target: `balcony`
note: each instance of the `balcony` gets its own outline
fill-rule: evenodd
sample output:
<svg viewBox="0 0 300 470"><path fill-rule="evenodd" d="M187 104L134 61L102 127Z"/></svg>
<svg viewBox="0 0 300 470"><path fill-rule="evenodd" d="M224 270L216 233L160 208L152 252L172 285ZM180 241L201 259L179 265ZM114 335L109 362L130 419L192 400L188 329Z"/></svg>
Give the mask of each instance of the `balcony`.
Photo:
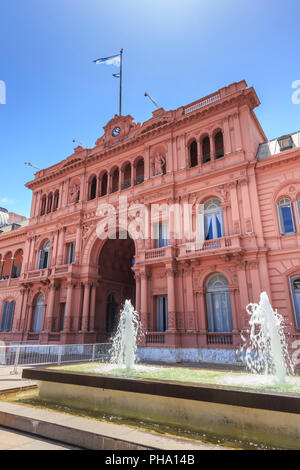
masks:
<svg viewBox="0 0 300 470"><path fill-rule="evenodd" d="M167 247L158 248L147 250L146 250L140 254L139 258L139 262L150 262L163 260L174 257L175 252L173 246L165 246Z"/></svg>
<svg viewBox="0 0 300 470"><path fill-rule="evenodd" d="M40 282L48 279L51 274L51 269L49 268L44 268L46 269L41 269L30 271L25 272L23 277L22 279L23 283L25 281L32 281L30 282L36 281Z"/></svg>
<svg viewBox="0 0 300 470"><path fill-rule="evenodd" d="M242 251L240 239L240 235L234 235L217 239L209 240L201 242L191 242L184 244L179 247L179 258L189 258L203 256L207 257L217 255L223 255L225 256L230 254L237 253Z"/></svg>
<svg viewBox="0 0 300 470"><path fill-rule="evenodd" d="M16 278L11 278L1 279L0 282L0 288L4 288L18 286L19 284L20 278L18 277Z"/></svg>

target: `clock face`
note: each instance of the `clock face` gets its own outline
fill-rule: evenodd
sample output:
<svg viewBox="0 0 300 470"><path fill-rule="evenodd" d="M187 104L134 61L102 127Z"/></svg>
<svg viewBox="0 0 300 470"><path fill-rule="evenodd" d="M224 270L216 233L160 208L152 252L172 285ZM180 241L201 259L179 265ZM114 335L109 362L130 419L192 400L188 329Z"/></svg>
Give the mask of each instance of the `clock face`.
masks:
<svg viewBox="0 0 300 470"><path fill-rule="evenodd" d="M114 137L118 136L121 130L120 127L115 127L112 132L112 136Z"/></svg>

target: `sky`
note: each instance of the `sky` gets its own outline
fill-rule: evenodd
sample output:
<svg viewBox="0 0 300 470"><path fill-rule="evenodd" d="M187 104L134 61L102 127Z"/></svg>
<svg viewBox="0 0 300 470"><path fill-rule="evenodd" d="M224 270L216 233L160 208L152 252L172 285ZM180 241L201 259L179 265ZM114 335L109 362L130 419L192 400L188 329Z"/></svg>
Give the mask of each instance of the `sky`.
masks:
<svg viewBox="0 0 300 470"><path fill-rule="evenodd" d="M131 114L138 123L150 118L154 108L149 99L144 97L145 90L161 106L168 110L187 104L232 83L245 79L249 86L254 86L262 105L255 111L268 138L271 139L300 129L300 105L292 104L293 82L300 80L299 59L299 0L111 0L2 0L0 8L0 86L4 81L6 88L6 104L0 104L0 159L1 163L0 206L29 217L32 192L23 186L34 177L34 169L23 164L28 161L38 168L48 167L71 155L75 146L73 138L90 149L103 132L103 127L118 111L119 80L111 76L119 70L112 65L95 65L93 59L118 54L123 47L123 115Z"/></svg>

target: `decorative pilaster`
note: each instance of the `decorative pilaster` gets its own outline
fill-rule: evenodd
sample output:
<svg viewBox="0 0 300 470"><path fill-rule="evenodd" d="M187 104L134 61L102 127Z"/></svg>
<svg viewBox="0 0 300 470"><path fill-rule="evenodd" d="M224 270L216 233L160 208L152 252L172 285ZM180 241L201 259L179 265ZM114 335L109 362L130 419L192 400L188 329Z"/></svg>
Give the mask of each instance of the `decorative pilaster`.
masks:
<svg viewBox="0 0 300 470"><path fill-rule="evenodd" d="M76 288L76 283L73 281L68 281L67 284L67 290L66 307L65 311L64 328L64 332L68 333L69 332L71 331L71 321L73 306L73 290L75 286Z"/></svg>
<svg viewBox="0 0 300 470"><path fill-rule="evenodd" d="M176 318L176 306L175 283L175 275L176 271L174 266L167 266L166 269L167 281L168 295L168 330L171 331L176 331L177 329Z"/></svg>
<svg viewBox="0 0 300 470"><path fill-rule="evenodd" d="M96 331L95 330L95 316L96 298L97 284L95 281L92 285L91 289L91 293L90 312L89 331L92 332Z"/></svg>
<svg viewBox="0 0 300 470"><path fill-rule="evenodd" d="M92 282L88 281L84 283L84 299L83 306L82 325L82 331L84 332L88 332L89 327L89 323L90 303L90 295L91 283Z"/></svg>

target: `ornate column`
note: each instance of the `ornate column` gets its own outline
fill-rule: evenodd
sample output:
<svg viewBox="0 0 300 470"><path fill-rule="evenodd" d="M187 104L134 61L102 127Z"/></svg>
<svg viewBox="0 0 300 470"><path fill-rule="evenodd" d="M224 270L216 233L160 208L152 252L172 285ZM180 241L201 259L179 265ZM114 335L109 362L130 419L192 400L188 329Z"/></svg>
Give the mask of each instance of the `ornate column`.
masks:
<svg viewBox="0 0 300 470"><path fill-rule="evenodd" d="M76 288L76 284L74 281L70 280L67 283L67 291L66 306L65 310L64 327L64 332L67 333L71 331L72 310L73 308L73 290L75 286Z"/></svg>
<svg viewBox="0 0 300 470"><path fill-rule="evenodd" d="M51 266L55 266L56 265L57 251L57 245L58 241L59 231L57 230L54 234L54 240L52 250L51 262Z"/></svg>
<svg viewBox="0 0 300 470"><path fill-rule="evenodd" d="M238 151L242 150L242 141L240 124L239 115L240 114L236 113L233 116L234 123L235 137L236 151Z"/></svg>
<svg viewBox="0 0 300 470"><path fill-rule="evenodd" d="M245 261L241 261L237 266L237 271L238 283L240 295L241 304L242 312L245 312L246 307L249 303L249 297L247 281L246 274L246 263Z"/></svg>
<svg viewBox="0 0 300 470"><path fill-rule="evenodd" d="M150 177L150 146L145 146L144 149L144 179L145 181L149 179ZM133 183L132 184L133 186Z"/></svg>
<svg viewBox="0 0 300 470"><path fill-rule="evenodd" d="M186 262L184 271L185 277L186 296L187 306L187 322L188 320L187 329L190 330L195 331L196 328L195 323L195 309L194 305L193 284L193 271L192 267L188 262L187 264Z"/></svg>
<svg viewBox="0 0 300 470"><path fill-rule="evenodd" d="M151 230L152 226L151 221L151 204L146 204L145 207L145 227L148 233L147 232L147 237L145 240L145 249L148 250L152 248L152 243Z"/></svg>
<svg viewBox="0 0 300 470"><path fill-rule="evenodd" d="M176 271L174 266L172 265L167 265L166 268L167 281L168 297L168 331L177 331L176 316L176 307L175 284L175 273Z"/></svg>
<svg viewBox="0 0 300 470"><path fill-rule="evenodd" d="M214 136L211 132L209 136L210 144L210 149L211 161L214 161L215 159L215 141Z"/></svg>
<svg viewBox="0 0 300 470"><path fill-rule="evenodd" d="M141 309L140 314L142 326L142 330L147 331L148 329L148 278L148 274L145 270L140 273L141 279Z"/></svg>
<svg viewBox="0 0 300 470"><path fill-rule="evenodd" d="M259 272L258 269L259 262L256 260L253 261L249 261L248 265L249 267L251 279L252 287L252 297L251 301L255 303L259 302L260 298L261 289Z"/></svg>
<svg viewBox="0 0 300 470"><path fill-rule="evenodd" d="M89 330L90 332L94 332L95 330L95 316L96 298L96 294L97 284L95 281L92 285L91 290L91 298L90 313Z"/></svg>
<svg viewBox="0 0 300 470"><path fill-rule="evenodd" d="M64 227L63 226L60 230L58 242L58 251L56 263L58 265L62 265L64 262L64 250L65 232L66 228Z"/></svg>
<svg viewBox="0 0 300 470"><path fill-rule="evenodd" d="M23 293L23 301L21 307L20 315L20 319L19 323L18 328L22 332L26 330L26 319L27 305L29 292L29 288L27 287L25 287L22 289Z"/></svg>
<svg viewBox="0 0 300 470"><path fill-rule="evenodd" d="M253 229L252 224L252 218L250 202L248 187L248 178L246 177L238 181L241 188L242 199L243 209L244 220L245 232L248 233L252 233Z"/></svg>
<svg viewBox="0 0 300 470"><path fill-rule="evenodd" d="M83 306L82 325L82 331L84 332L88 332L89 324L89 316L90 300L90 296L91 282L87 280L84 284L84 297Z"/></svg>
<svg viewBox="0 0 300 470"><path fill-rule="evenodd" d="M201 141L201 137L200 135L197 139L197 155L198 165L202 166L202 157L203 157Z"/></svg>
<svg viewBox="0 0 300 470"><path fill-rule="evenodd" d="M25 289L23 288L21 288L19 292L20 295L18 297L15 306L14 316L13 319L12 332L20 331L20 324L22 311L23 301L24 301Z"/></svg>
<svg viewBox="0 0 300 470"><path fill-rule="evenodd" d="M79 223L76 230L76 235L75 254L75 264L80 264L80 258L82 239L82 226L80 221Z"/></svg>
<svg viewBox="0 0 300 470"><path fill-rule="evenodd" d="M203 288L200 288L197 293L198 301L198 319L199 329L200 333L206 333L207 331L206 309L205 292Z"/></svg>
<svg viewBox="0 0 300 470"><path fill-rule="evenodd" d="M223 121L223 129L224 147L224 151L225 155L226 155L230 154L232 150L231 145L230 132L229 128L229 124L228 117L225 117Z"/></svg>
<svg viewBox="0 0 300 470"><path fill-rule="evenodd" d="M49 285L48 290L48 297L47 306L44 324L44 331L48 333L52 331L52 323L54 308L55 299L56 287L55 283L53 283Z"/></svg>
<svg viewBox="0 0 300 470"><path fill-rule="evenodd" d="M170 138L167 142L167 147L166 164L166 173L169 173L173 171L174 161L173 163L172 145L172 139Z"/></svg>
<svg viewBox="0 0 300 470"><path fill-rule="evenodd" d="M237 192L236 181L233 181L233 182L229 184L230 194L231 207L232 211L233 230L233 234L237 235L241 233L240 218L238 201Z"/></svg>
<svg viewBox="0 0 300 470"><path fill-rule="evenodd" d="M137 312L140 312L141 304L141 277L139 273L137 273L135 274L136 286L136 303L135 308Z"/></svg>

